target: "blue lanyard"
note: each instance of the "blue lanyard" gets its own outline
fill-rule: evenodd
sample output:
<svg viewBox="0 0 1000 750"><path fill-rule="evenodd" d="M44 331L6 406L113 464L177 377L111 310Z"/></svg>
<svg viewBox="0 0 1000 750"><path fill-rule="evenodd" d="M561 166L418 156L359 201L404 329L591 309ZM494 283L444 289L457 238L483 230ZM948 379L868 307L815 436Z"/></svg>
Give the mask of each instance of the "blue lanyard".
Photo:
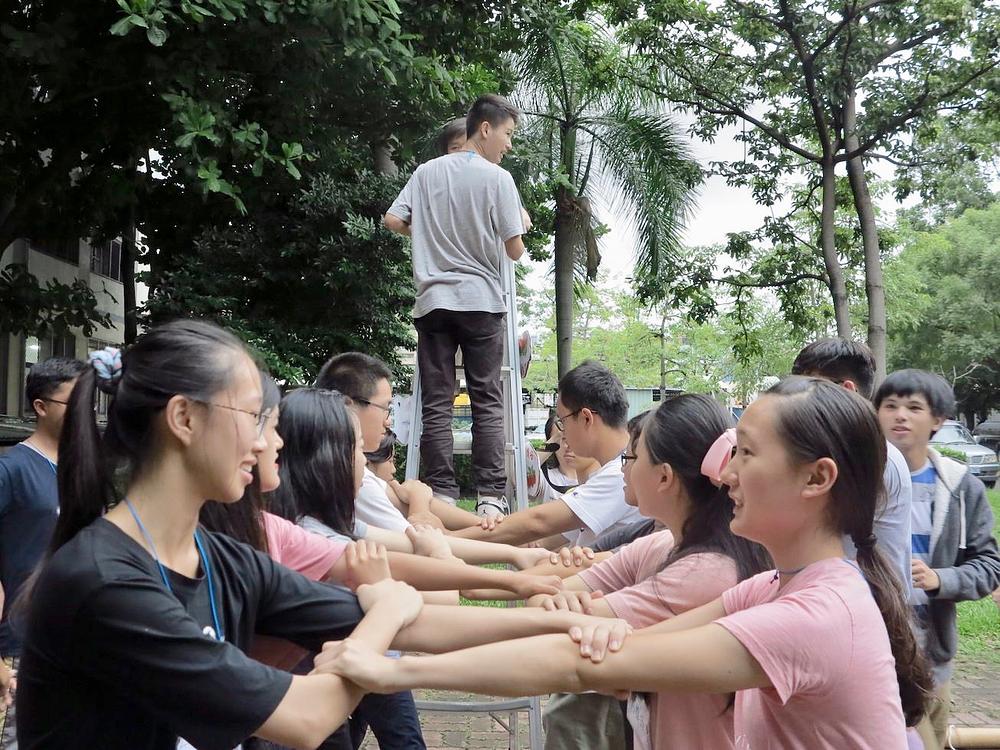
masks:
<svg viewBox="0 0 1000 750"><path fill-rule="evenodd" d="M205 552L198 529L194 533L194 538L206 577L212 618L217 640L221 642L225 640L224 635L218 615L216 605L211 567L209 559ZM169 592L174 593L165 569L161 562L151 537L148 533L130 501L126 498L125 503L151 551L164 584Z"/></svg>

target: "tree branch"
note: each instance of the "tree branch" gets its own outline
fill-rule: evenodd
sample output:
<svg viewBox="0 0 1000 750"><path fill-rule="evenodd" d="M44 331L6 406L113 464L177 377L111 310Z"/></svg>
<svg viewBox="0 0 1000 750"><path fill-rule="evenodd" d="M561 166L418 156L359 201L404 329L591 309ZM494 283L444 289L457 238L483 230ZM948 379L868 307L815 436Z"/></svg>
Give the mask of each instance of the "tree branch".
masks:
<svg viewBox="0 0 1000 750"><path fill-rule="evenodd" d="M829 281L821 275L809 273L802 273L784 279L771 282L740 282L730 277L711 280L715 283L722 283L741 288L773 288L790 286L796 283L806 280L816 280L829 287Z"/></svg>
<svg viewBox="0 0 1000 750"><path fill-rule="evenodd" d="M821 163L822 157L794 144L789 137L753 116L743 108L700 85L694 77L678 68L673 68L672 72L694 88L695 93L715 103L716 107L709 106L702 101L684 99L634 78L630 78L631 82L638 86L678 104L682 104L710 114L739 117L762 131L780 145L807 160L814 163Z"/></svg>

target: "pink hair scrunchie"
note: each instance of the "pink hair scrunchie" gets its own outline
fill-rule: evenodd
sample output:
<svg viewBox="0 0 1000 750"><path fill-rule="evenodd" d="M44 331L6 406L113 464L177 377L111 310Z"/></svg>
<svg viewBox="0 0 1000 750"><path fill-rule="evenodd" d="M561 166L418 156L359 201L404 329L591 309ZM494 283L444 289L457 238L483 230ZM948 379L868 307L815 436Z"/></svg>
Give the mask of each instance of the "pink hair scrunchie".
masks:
<svg viewBox="0 0 1000 750"><path fill-rule="evenodd" d="M733 456L733 452L737 445L735 428L731 428L723 432L712 445L706 453L701 466L701 471L717 488L722 485L721 476Z"/></svg>

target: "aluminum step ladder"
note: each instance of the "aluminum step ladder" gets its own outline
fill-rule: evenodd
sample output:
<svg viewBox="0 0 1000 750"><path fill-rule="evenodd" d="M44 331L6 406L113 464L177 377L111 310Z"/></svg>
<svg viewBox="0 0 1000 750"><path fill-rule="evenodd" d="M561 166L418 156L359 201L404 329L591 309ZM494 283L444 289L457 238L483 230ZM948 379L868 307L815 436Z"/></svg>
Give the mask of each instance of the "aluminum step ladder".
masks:
<svg viewBox="0 0 1000 750"><path fill-rule="evenodd" d="M519 511L528 509L528 500L526 466L526 442L524 424L524 408L521 396L522 386L518 344L518 322L514 262L504 255L501 262L502 292L506 308L506 325L505 348L501 376L503 386L505 457L508 493L506 498L513 509ZM412 395L409 406L411 411L407 444L406 479L415 479L419 476L422 423L421 390L418 366L415 362L412 385ZM455 439L454 454L471 453L471 440ZM455 367L461 371L462 365L457 363Z"/></svg>
<svg viewBox="0 0 1000 750"><path fill-rule="evenodd" d="M523 404L521 399L522 387L518 342L518 321L514 262L504 255L501 260L502 291L506 308L506 325L505 348L501 374L503 384L505 456L509 504L513 493L515 502L513 506L518 512L529 508L526 469L526 445ZM521 750L518 726L518 715L522 710L528 713L528 750L543 750L541 697L533 696L499 701L416 701L417 711L453 713L484 713L489 715L509 733L509 750ZM412 385L411 410L407 450L406 479L415 479L419 475L422 422L421 393L418 366L415 362ZM454 452L458 454L471 452L471 440L466 444L456 441ZM457 363L456 368L461 369L462 365ZM508 717L505 723L501 716Z"/></svg>

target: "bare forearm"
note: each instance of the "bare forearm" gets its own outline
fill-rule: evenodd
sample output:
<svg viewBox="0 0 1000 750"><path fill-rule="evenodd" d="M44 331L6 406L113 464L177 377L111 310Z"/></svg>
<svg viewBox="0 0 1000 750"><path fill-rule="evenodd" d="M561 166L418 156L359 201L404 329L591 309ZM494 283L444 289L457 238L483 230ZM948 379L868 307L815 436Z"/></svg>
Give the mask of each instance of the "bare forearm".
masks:
<svg viewBox="0 0 1000 750"><path fill-rule="evenodd" d="M586 557L582 557L580 565L567 566L561 563L556 563L546 562L526 569L521 572L525 573L529 573L533 575L555 575L565 579L575 576L580 572L587 569L597 563L610 557L613 553L607 552L596 553L593 559Z"/></svg>
<svg viewBox="0 0 1000 750"><path fill-rule="evenodd" d="M454 535L448 535L446 540L454 555L467 563L477 565L491 563L504 563L512 565L517 565L518 548L512 545L461 538Z"/></svg>
<svg viewBox="0 0 1000 750"><path fill-rule="evenodd" d="M313 748L343 724L365 694L363 690L347 680L328 674L293 677L291 685L271 717L254 733L259 737L293 747ZM391 609L377 604L369 610L350 636L362 642L381 653L387 649L398 632L402 623Z"/></svg>
<svg viewBox="0 0 1000 750"><path fill-rule="evenodd" d="M515 545L525 544L559 531L550 529L544 521L533 516L531 511L524 511L524 516L519 513L507 517L493 529L488 531L483 529L478 525L472 526L457 531L452 535L461 538Z"/></svg>
<svg viewBox="0 0 1000 750"><path fill-rule="evenodd" d="M420 590L432 591L439 590L497 588L510 590L515 580L513 576L522 574L509 571L482 568L472 565L466 565L458 561L445 561L400 553L388 553L389 564L393 579L406 582Z"/></svg>
<svg viewBox="0 0 1000 750"><path fill-rule="evenodd" d="M413 623L399 632L392 645L396 649L437 653L456 650L493 642L542 634L567 632L571 626L597 621L597 619L565 611L552 612L537 608L500 609L481 607L447 607L426 605Z"/></svg>
<svg viewBox="0 0 1000 750"><path fill-rule="evenodd" d="M436 498L432 498L429 505L430 511L439 518L447 529L452 530L457 530L464 529L473 525L478 525L482 519L479 516L449 504Z"/></svg>
<svg viewBox="0 0 1000 750"><path fill-rule="evenodd" d="M608 653L598 665L579 655L579 646L565 634L547 635L491 644L430 657L405 657L398 665L392 688L398 690L416 687L475 691L495 695L510 696L593 690L608 693L624 691L682 691L718 693L768 685L767 678L742 646L719 626L713 626L664 636L640 632L630 636L620 651Z"/></svg>

